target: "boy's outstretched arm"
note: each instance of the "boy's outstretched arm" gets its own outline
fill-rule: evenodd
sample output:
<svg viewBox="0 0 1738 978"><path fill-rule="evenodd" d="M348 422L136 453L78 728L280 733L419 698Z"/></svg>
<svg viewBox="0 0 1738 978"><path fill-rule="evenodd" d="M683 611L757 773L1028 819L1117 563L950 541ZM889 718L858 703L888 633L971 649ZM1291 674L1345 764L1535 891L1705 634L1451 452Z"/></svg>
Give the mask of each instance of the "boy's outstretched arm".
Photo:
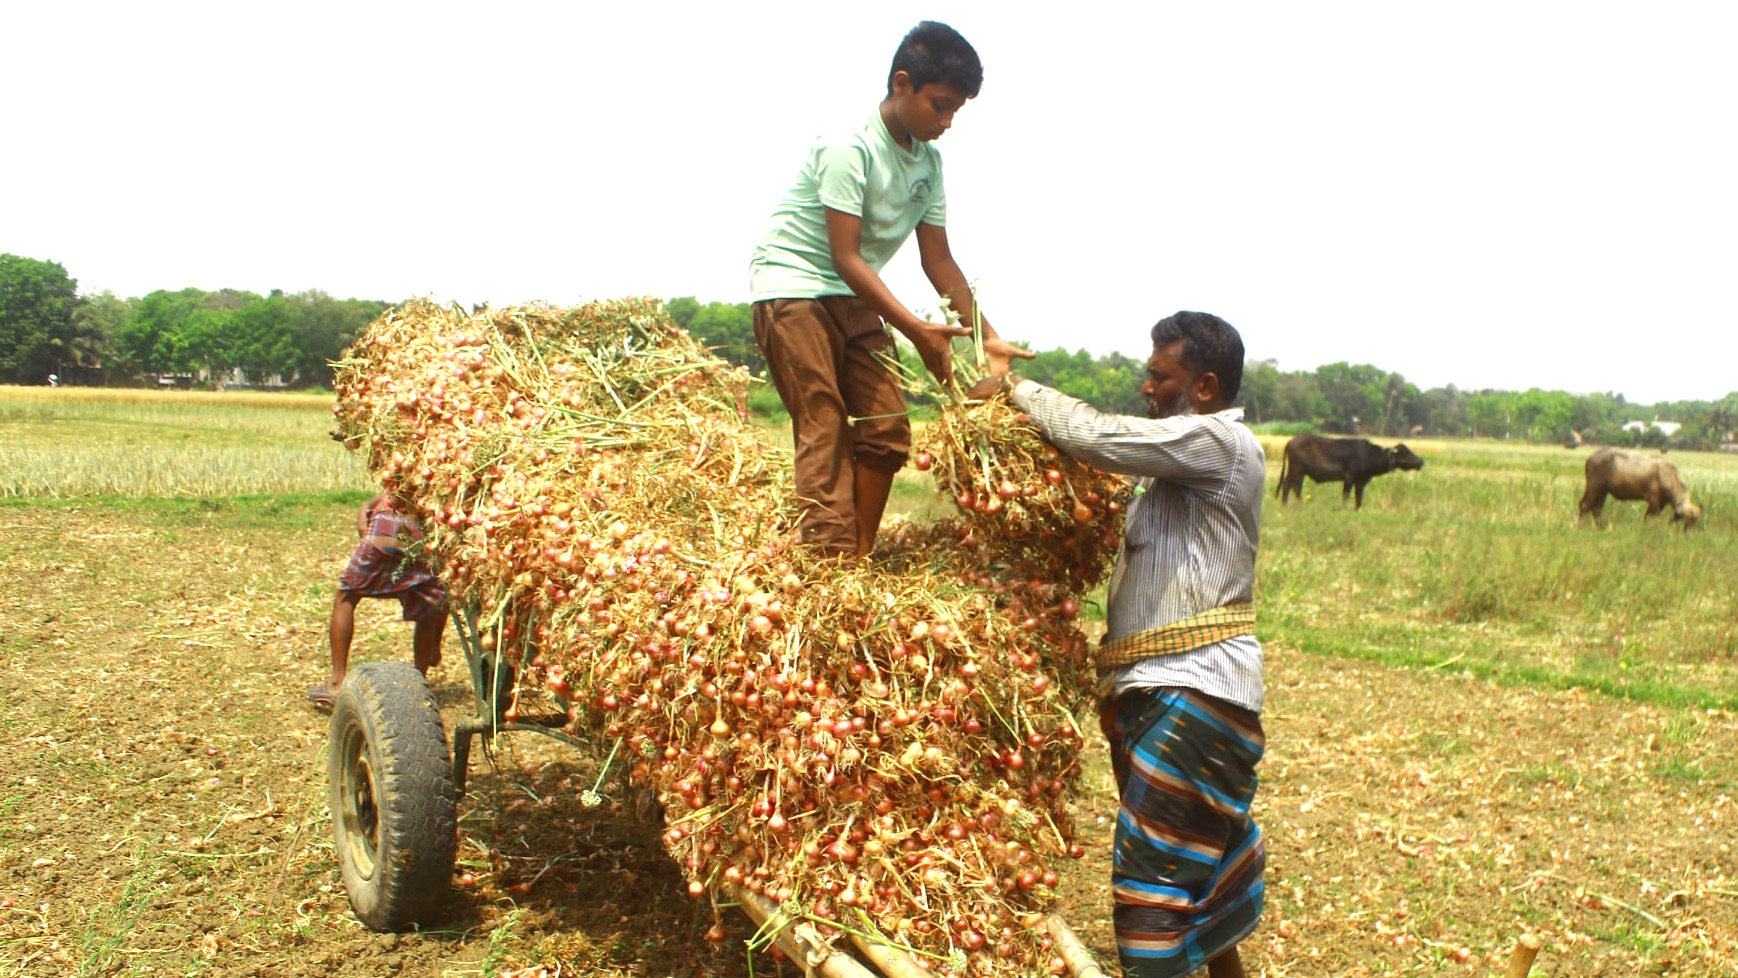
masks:
<svg viewBox="0 0 1738 978"><path fill-rule="evenodd" d="M949 343L951 337L969 335L969 329L926 321L902 305L860 253L861 218L828 207L825 211L829 243L835 270L846 284L887 322L910 340L930 373L944 383L951 383L951 350Z"/></svg>
<svg viewBox="0 0 1738 978"><path fill-rule="evenodd" d="M969 327L978 313L973 293L966 277L951 254L945 227L920 222L916 229L922 267L937 292L948 299L951 308L958 312L961 324ZM991 375L1007 374L1013 359L1033 359L1036 354L1002 340L985 317L978 320L984 335L984 349Z"/></svg>

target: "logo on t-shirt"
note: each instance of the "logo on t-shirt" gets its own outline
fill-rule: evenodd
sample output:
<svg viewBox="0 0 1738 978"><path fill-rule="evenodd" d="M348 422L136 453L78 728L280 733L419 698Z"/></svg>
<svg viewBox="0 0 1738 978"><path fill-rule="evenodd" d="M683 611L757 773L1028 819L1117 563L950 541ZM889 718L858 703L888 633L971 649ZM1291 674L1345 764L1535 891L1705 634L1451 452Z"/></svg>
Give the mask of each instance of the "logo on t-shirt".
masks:
<svg viewBox="0 0 1738 978"><path fill-rule="evenodd" d="M921 177L913 182L910 189L911 193L910 198L913 201L923 201L927 199L930 194L931 188L929 179L926 177Z"/></svg>

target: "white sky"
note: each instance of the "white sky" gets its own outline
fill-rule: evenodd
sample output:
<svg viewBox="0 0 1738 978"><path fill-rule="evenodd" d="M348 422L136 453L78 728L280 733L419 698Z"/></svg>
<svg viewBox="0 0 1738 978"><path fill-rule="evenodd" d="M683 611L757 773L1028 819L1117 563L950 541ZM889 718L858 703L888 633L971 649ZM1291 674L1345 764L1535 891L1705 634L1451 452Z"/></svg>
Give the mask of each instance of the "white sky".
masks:
<svg viewBox="0 0 1738 978"><path fill-rule="evenodd" d="M0 251L62 263L84 291L136 296L158 289L324 290L342 297L568 302L633 294L744 301L748 252L815 134L865 119L881 96L893 47L918 19L945 20L971 40L987 66L984 89L943 139L953 250L1003 335L1034 347L1146 356L1150 323L1181 308L1217 312L1241 329L1249 354L1297 371L1340 360L1377 364L1421 386L1621 392L1633 401L1718 398L1738 388L1738 8L1729 2L1191 3L527 3L66 3L0 5ZM895 293L917 310L936 307L910 243L886 273Z"/></svg>

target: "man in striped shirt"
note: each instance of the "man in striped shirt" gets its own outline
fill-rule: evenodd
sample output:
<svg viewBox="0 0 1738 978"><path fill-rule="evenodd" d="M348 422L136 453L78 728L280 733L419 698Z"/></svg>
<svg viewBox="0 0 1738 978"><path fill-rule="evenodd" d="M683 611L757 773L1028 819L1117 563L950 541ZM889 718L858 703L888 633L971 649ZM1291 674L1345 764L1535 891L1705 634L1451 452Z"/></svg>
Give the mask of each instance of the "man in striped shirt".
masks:
<svg viewBox="0 0 1738 978"><path fill-rule="evenodd" d="M1254 930L1263 905L1264 844L1249 811L1263 747L1261 647L1253 633L1253 586L1265 453L1232 404L1240 388L1244 351L1237 331L1215 315L1180 311L1152 328L1153 350L1142 389L1150 417L1114 416L1043 385L1011 375L987 380L972 392L984 397L998 385L1058 448L1083 462L1136 479L1135 498L1127 512L1123 545L1109 585L1107 633L1099 653L1102 725L1109 741L1120 798L1113 867L1114 922L1125 976L1182 976L1205 964L1213 978L1244 975L1237 945Z"/></svg>

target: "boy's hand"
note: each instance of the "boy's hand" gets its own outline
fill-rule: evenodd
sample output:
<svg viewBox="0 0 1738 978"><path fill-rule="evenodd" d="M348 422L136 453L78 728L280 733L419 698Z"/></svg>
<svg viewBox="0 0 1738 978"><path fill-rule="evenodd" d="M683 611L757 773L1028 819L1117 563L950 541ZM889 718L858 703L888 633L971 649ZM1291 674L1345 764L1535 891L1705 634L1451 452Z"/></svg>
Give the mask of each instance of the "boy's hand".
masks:
<svg viewBox="0 0 1738 978"><path fill-rule="evenodd" d="M1009 373L1013 359L1034 359L1036 354L1021 347L1016 346L998 337L984 338L983 348L990 374L994 376Z"/></svg>
<svg viewBox="0 0 1738 978"><path fill-rule="evenodd" d="M391 495L383 493L375 496L362 505L358 518L358 537L366 540L373 515L377 512L383 510L389 511L393 509Z"/></svg>
<svg viewBox="0 0 1738 978"><path fill-rule="evenodd" d="M927 322L902 331L919 354L927 370L944 385L952 384L952 353L950 341L955 336L967 335L968 331L962 327Z"/></svg>

